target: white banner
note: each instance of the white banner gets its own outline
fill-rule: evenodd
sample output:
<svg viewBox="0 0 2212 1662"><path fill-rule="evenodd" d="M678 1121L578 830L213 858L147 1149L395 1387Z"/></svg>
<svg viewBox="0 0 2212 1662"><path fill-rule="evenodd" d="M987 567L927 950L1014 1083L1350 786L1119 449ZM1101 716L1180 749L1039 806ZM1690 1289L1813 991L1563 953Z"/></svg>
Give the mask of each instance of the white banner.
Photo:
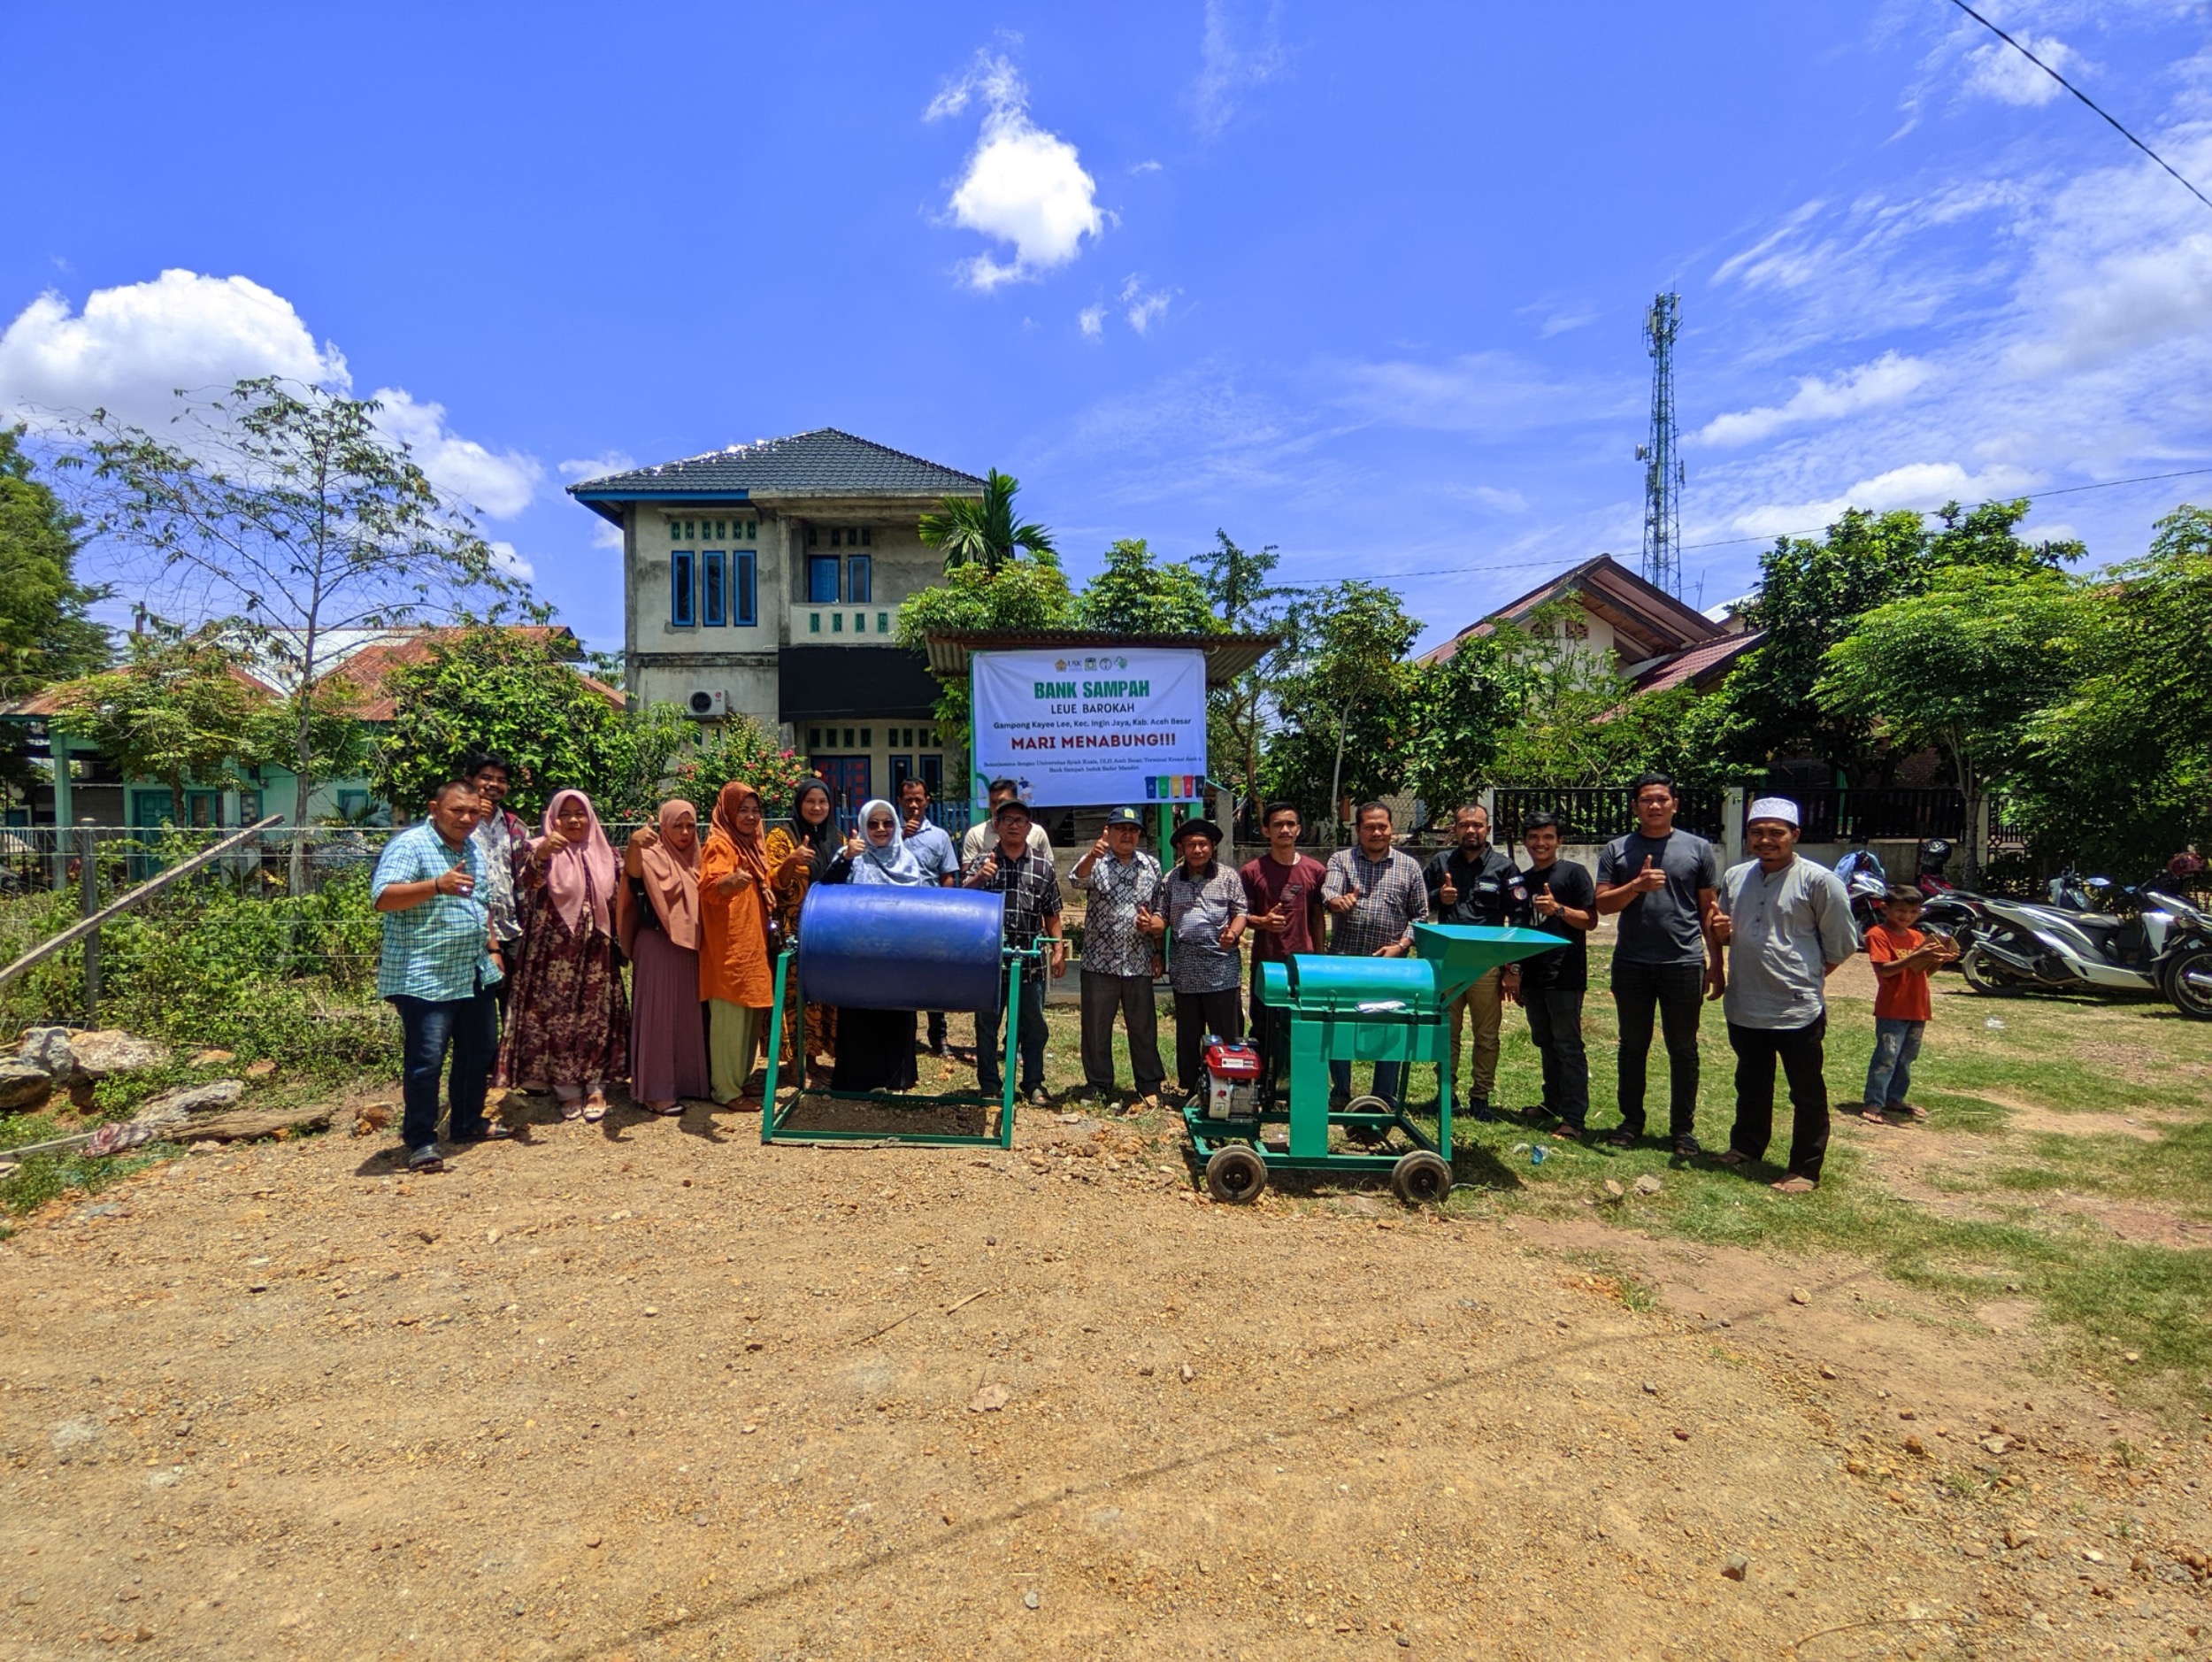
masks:
<svg viewBox="0 0 2212 1662"><path fill-rule="evenodd" d="M1204 794L1207 721L1204 655L1197 650L1133 648L1109 650L1045 649L975 652L971 658L972 721L972 798L982 808L990 780L1008 777L1018 783L1023 799L1038 806L1094 806L1202 800Z"/></svg>

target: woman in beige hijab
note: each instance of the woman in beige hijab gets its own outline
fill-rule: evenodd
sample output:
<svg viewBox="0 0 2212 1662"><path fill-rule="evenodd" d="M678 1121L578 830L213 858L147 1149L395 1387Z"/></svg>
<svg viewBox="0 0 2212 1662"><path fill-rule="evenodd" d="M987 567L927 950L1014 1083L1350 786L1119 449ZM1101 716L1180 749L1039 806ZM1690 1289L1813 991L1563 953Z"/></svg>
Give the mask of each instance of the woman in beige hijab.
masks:
<svg viewBox="0 0 2212 1662"><path fill-rule="evenodd" d="M680 1114L683 1098L706 1098L710 1087L699 976L701 847L695 806L679 799L660 804L656 827L641 827L630 835L623 858L624 881L618 893L618 921L622 949L634 966L630 1054L632 1096L658 1114Z"/></svg>

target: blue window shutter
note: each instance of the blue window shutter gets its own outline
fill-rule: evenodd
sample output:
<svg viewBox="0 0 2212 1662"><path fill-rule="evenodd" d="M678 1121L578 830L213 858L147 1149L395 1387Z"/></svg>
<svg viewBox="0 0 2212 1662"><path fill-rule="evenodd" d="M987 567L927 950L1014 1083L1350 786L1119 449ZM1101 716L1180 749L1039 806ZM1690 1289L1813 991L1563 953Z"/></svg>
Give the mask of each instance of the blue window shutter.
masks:
<svg viewBox="0 0 2212 1662"><path fill-rule="evenodd" d="M702 622L708 627L723 627L727 619L726 554L719 550L709 550L702 556L701 581L703 600Z"/></svg>
<svg viewBox="0 0 2212 1662"><path fill-rule="evenodd" d="M672 554L671 623L672 627L692 627L695 622L695 598L694 554L690 551L680 550Z"/></svg>
<svg viewBox="0 0 2212 1662"><path fill-rule="evenodd" d="M740 627L754 627L757 621L757 557L752 551L739 551L735 557L734 581L735 585L734 622Z"/></svg>

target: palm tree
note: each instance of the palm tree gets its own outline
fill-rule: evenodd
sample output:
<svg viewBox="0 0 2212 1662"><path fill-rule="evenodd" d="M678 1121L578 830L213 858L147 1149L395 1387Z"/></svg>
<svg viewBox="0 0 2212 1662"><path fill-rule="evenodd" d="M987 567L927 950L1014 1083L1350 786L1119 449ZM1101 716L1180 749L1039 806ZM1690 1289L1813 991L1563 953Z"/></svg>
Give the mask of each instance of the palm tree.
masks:
<svg viewBox="0 0 2212 1662"><path fill-rule="evenodd" d="M980 563L994 574L1002 564L1017 558L1017 550L1048 558L1057 556L1049 531L1039 524L1016 524L1013 501L1019 489L1018 481L995 469L990 470L980 498L947 497L941 512L922 514L918 526L923 544L943 550L947 571L964 564Z"/></svg>

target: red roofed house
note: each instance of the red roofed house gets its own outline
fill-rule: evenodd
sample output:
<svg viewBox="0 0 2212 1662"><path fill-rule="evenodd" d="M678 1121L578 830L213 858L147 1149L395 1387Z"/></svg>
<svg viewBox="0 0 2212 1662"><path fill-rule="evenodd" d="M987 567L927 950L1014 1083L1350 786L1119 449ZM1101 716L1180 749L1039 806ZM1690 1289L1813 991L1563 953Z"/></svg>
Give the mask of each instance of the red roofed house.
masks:
<svg viewBox="0 0 2212 1662"><path fill-rule="evenodd" d="M1762 631L1747 629L1734 607L1716 607L1719 619L1699 612L1640 577L1608 554L1601 554L1542 583L1419 657L1423 664L1447 661L1464 641L1490 634L1499 620L1524 626L1539 609L1559 600L1572 603L1581 615L1564 627L1591 656L1607 658L1639 694L1688 685L1702 693L1718 683L1738 660L1764 638Z"/></svg>
<svg viewBox="0 0 2212 1662"><path fill-rule="evenodd" d="M27 804L9 809L12 824L158 827L173 816L172 796L166 784L123 777L105 757L49 726L55 706L52 689L0 708L0 719L29 727L31 757L51 763L51 783L33 788ZM433 641L454 631L431 627L337 632L324 637L320 650L334 660L324 678L350 684L358 693L357 718L372 726L392 720L395 707L384 684L391 671L426 660ZM272 808L288 813L296 794L296 775L282 767L265 766L248 771L254 784L244 789L191 789L187 792L187 815L192 826L202 827L249 825ZM354 778L320 781L310 798L311 819L362 819L376 806L368 780ZM272 702L284 696L281 672L267 665L254 671L234 670L236 677ZM557 626L511 626L527 635L549 638L565 646L567 658L580 658L581 650L570 630ZM618 708L626 703L623 693L586 675L583 680Z"/></svg>

